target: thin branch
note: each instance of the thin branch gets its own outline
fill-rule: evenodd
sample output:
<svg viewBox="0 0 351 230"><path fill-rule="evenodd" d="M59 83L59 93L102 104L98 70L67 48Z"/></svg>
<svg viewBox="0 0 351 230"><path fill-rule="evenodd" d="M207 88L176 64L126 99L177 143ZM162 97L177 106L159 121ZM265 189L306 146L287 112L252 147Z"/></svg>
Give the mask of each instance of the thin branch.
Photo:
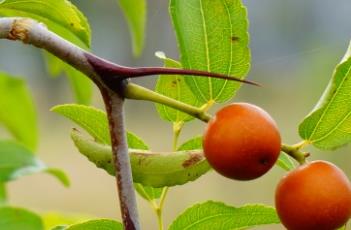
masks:
<svg viewBox="0 0 351 230"><path fill-rule="evenodd" d="M124 124L123 98L120 97L115 93L107 89L102 88L101 91L107 112L111 137L112 155L116 171L116 179L119 195L120 205L124 227L127 230L139 230L140 226L138 217L136 200L131 168L130 165L130 160L128 152L128 147L126 137L126 132Z"/></svg>

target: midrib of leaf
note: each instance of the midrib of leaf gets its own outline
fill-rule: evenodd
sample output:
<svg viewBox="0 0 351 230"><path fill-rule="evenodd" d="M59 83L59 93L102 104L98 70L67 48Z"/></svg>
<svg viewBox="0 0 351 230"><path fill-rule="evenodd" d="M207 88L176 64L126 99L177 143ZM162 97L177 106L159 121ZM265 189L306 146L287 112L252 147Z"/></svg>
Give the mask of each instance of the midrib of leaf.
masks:
<svg viewBox="0 0 351 230"><path fill-rule="evenodd" d="M330 101L327 105L320 118L313 130L311 134L308 139L311 139L315 133L319 124L321 123L323 119L330 107L339 91L342 87L345 81L350 73L351 69L351 64L345 76L342 80L335 92ZM350 111L333 129L320 138L312 142L315 142L313 143L320 141L329 135L338 128L343 121L351 114L351 111ZM307 129L306 130L307 132Z"/></svg>
<svg viewBox="0 0 351 230"><path fill-rule="evenodd" d="M172 120L171 117L168 112L165 105L162 105L161 107L164 112L165 115L166 113L166 117L169 119L167 120Z"/></svg>
<svg viewBox="0 0 351 230"><path fill-rule="evenodd" d="M200 220L196 221L189 225L185 228L183 229L186 230L184 229L189 229L194 226L201 223L205 222L211 219L213 219L217 217L224 216L230 216L234 215L231 213L227 213L229 214L221 214L213 215L203 218Z"/></svg>
<svg viewBox="0 0 351 230"><path fill-rule="evenodd" d="M224 5L228 16L230 27L230 33L232 36L233 32L233 28L232 24L230 11L226 1L224 0L222 0L223 5ZM229 67L227 71L227 75L230 75L231 71L232 64L233 60L233 45L231 42L230 56L230 60ZM220 97L226 86L228 82L227 80L226 80L222 88L214 100L215 101Z"/></svg>
<svg viewBox="0 0 351 230"><path fill-rule="evenodd" d="M201 220L194 222L190 225L189 225L185 228L184 229L184 230L188 229L192 229L190 228L196 225L218 217L233 216L233 213L228 213L226 214L219 214L206 217L201 219ZM237 226L237 228L239 227L241 228L250 226L252 226L248 224L252 221L254 215L251 215L251 220L250 218L247 222L246 220L246 224L242 224L241 226ZM256 224L255 224L253 225L258 225Z"/></svg>
<svg viewBox="0 0 351 230"><path fill-rule="evenodd" d="M147 200L151 201L152 199L151 198L144 188L144 186L143 186L138 183L136 186L138 186L138 188L144 192L144 196L148 199Z"/></svg>
<svg viewBox="0 0 351 230"><path fill-rule="evenodd" d="M210 61L208 45L207 29L206 26L207 26L205 18L204 13L203 7L202 0L199 1L200 7L200 12L202 19L203 24L202 24L204 35L205 50L207 66L207 71L210 71ZM211 78L208 78L209 90L210 98L212 99L213 92L212 91L212 85Z"/></svg>

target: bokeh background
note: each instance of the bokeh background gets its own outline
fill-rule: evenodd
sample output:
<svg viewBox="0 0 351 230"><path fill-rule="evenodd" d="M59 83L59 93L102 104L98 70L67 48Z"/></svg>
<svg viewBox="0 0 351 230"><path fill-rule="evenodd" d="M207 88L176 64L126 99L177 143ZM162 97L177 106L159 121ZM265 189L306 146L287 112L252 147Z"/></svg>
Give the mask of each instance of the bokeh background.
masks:
<svg viewBox="0 0 351 230"><path fill-rule="evenodd" d="M351 35L351 5L349 0L332 1L328 0L285 0L261 0L259 1L244 1L249 11L252 59L252 67L247 79L259 82L265 87L243 86L234 101L244 101L254 103L262 107L272 115L279 125L284 142L292 144L300 141L297 131L298 124L313 107L321 95L331 76L334 68L346 51ZM38 154L50 166L62 168L69 174L72 184L71 188L64 188L54 179L46 175L35 175L18 180L9 184L10 203L16 206L24 207L40 212L57 211L71 213L80 213L98 217L116 218L120 216L114 179L87 161L74 147L69 137L70 130L74 126L70 121L48 111L54 105L74 102L73 96L66 78L51 79L48 75L40 51L35 48L12 42L0 40L0 70L25 78L28 81L34 96L40 122L40 146ZM178 53L174 33L168 16L168 0L149 0L146 45L144 52L140 58L134 58L131 49L131 40L126 22L115 0L84 1L75 0L71 1L78 6L89 19L93 32L92 49L94 53L117 63L132 66L158 66L163 64L153 55L155 51L161 50L171 57L177 59ZM194 203L209 200L222 201L235 207L247 203L264 203L273 206L275 186L284 171L276 167L263 177L250 182L238 182L224 178L213 172L204 175L198 181L171 188L164 209L165 221L167 225L180 213ZM172 132L170 124L159 119L153 103L128 101L126 107L127 128L142 137L154 150L171 150ZM314 159L328 159L337 164L351 177L351 146L346 146L334 152L321 152L310 146ZM138 197L138 203L143 229L157 229L156 217L147 203ZM199 121L192 121L184 130L180 142L203 132L204 124ZM154 87L156 78L150 77L134 81L150 88ZM96 89L92 105L103 109L101 98ZM282 229L281 225L256 228L259 229ZM0 137L6 137L5 130L0 128ZM218 105L210 111L216 111Z"/></svg>

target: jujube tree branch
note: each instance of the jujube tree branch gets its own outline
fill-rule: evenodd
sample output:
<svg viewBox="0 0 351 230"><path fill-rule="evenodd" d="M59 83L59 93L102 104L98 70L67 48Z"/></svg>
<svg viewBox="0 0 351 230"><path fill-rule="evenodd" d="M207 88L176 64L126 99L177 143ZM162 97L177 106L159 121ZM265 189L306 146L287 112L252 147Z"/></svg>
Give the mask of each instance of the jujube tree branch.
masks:
<svg viewBox="0 0 351 230"><path fill-rule="evenodd" d="M0 39L18 40L46 50L85 74L98 86L103 96L109 119L110 132L112 143L112 150L120 201L121 206L122 217L125 229L140 229L140 225L138 219L135 195L132 182L131 171L124 127L123 114L123 103L125 96L131 93L127 90L133 90L133 88L127 87L130 84L125 80L128 78L160 74L182 74L212 77L241 82L256 85L256 83L225 75L196 70L189 70L155 67L132 68L122 66L109 62L86 51L48 30L43 24L27 18L0 18ZM186 106L182 103L178 103L164 97L156 102L167 102L175 108L185 109L188 112L194 110L193 114L197 114L197 107ZM202 118L200 109L198 118ZM208 120L205 115L204 121ZM145 91L145 93L150 93L150 91Z"/></svg>

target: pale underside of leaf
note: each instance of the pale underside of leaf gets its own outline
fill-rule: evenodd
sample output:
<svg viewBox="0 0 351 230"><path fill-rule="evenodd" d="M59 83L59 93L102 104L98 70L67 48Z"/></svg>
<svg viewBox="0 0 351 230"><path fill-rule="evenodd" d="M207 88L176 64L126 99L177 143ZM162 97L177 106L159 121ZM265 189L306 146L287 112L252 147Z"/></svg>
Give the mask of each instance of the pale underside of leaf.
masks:
<svg viewBox="0 0 351 230"><path fill-rule="evenodd" d="M144 152L141 150L135 150L130 149L130 157L134 183L135 182L158 188L160 187L180 185L196 179L210 170L210 167L200 150L188 151L183 151L168 153L158 153ZM112 163L112 154L110 146L101 144L88 139L84 137L77 131L73 130L71 136L75 144L79 151L98 167L103 169L111 175L114 175L114 167Z"/></svg>
<svg viewBox="0 0 351 230"><path fill-rule="evenodd" d="M52 111L56 112L70 119L88 132L97 142L109 145L111 144L109 131L107 118L106 114L102 111L92 107L83 105L71 104L67 104L65 105L59 105L52 108ZM159 198L161 194L162 190L161 188L154 188L150 186L145 186L141 184L135 183L135 187L138 193L144 198L149 200L153 200ZM127 140L129 148L132 148L146 150L150 148L145 144L143 140L138 137L133 133L127 132ZM105 165L110 173L114 174L112 162L112 152L108 160L110 162Z"/></svg>

